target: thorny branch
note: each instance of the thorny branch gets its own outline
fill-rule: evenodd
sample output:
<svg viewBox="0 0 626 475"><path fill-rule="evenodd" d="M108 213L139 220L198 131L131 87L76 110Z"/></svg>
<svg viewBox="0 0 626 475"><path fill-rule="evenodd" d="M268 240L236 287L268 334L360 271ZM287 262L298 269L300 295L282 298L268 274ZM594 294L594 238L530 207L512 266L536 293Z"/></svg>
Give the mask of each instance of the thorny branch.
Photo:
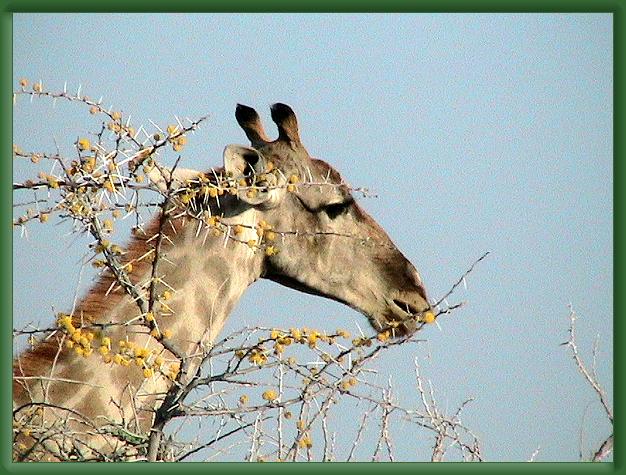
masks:
<svg viewBox="0 0 626 475"><path fill-rule="evenodd" d="M596 346L594 345L593 357L594 363L594 369L590 372L584 363L579 353L576 338L576 324L577 316L571 304L569 307L570 315L569 338L563 345L569 347L577 368L596 394L609 420L612 427L613 425L613 411L608 401L606 393L598 381L595 372ZM592 456L592 461L597 462L601 461L610 455L613 449L613 433L606 438Z"/></svg>
<svg viewBox="0 0 626 475"><path fill-rule="evenodd" d="M79 93L44 91L41 82L28 91L25 84L13 95L67 101L88 107L91 115L104 118L94 144L85 138L75 141L75 157L66 157L59 153L25 152L14 145L14 156L35 163L51 163L51 171L13 185L14 192L32 192L33 198L16 206L16 210L35 205L13 221L24 232L31 221L47 222L52 214L73 223L77 232L87 232L94 238L92 264L114 276L111 290L118 286L137 304L137 316L130 321L84 322L76 315L59 315L58 326L41 329L31 326L13 332L14 337L27 336L33 346L38 340L57 338L60 352L64 341L72 341L72 332L87 335L109 328L144 329L179 362L176 370L161 363L143 367L147 377L152 377L154 369L173 381L155 412L152 427L148 434L133 433L129 419L103 426L88 422L88 434L107 434L123 444L113 455L92 450L91 460L184 460L214 451L207 459L249 442L252 460L312 460L316 455L317 439L325 440L318 455L324 460L337 459L336 432L329 433L329 427L348 403L369 405L346 459L352 460L365 430L366 420L377 417L380 424L372 455L376 460L384 448L390 460L395 460L392 438L393 425L399 421L434 434L433 460L441 460L450 449L457 448L463 460L482 460L478 439L459 419L461 407L453 416L444 415L424 391L423 380L416 367L417 386L423 409L397 403L390 382L383 388L369 380L376 372L371 365L381 353L403 345L420 343L415 337L390 338L394 331L353 338L345 331L328 332L307 328L275 329L246 327L191 355L168 339L154 318L164 300L157 286L169 287L159 272L159 262L166 258L167 232L172 220L184 217L198 221L199 229L218 233L228 240L250 245L237 237L235 226L225 225L203 208L209 198L231 192L268 190L257 183L242 185L216 173L179 183L173 179L181 154L169 172L156 159L171 146L176 153L183 150L189 134L197 130L204 118L184 121L153 132L132 126L129 118ZM84 419L66 409L68 415L48 428L40 423L38 410L48 403L19 408L14 415L14 434L18 452L21 437L35 438L38 448L60 436L64 440L75 437L70 449L56 456L66 460L86 460L85 447L80 447L80 432L67 430L71 417ZM135 218L134 233L145 232L140 211L158 207L159 223L155 236L146 237L152 248L146 255L128 262L120 246L110 242L114 219ZM218 425L214 438L189 443L166 435L168 426L200 419L205 426ZM133 269L143 258L152 263L147 282L132 282ZM489 253L480 257L436 304L444 302ZM308 236L312 233L294 229L271 229L277 236ZM157 171L164 178L165 186L144 179ZM338 186L331 183L308 181L298 186ZM106 362L112 343L102 340L103 356ZM462 306L458 304L439 309L437 317ZM352 191L371 197L369 190L354 187ZM254 400L241 390L262 392ZM76 381L51 375L51 379L80 384ZM158 199L140 200L144 193L156 195ZM331 234L352 239L364 239L350 234ZM267 428L268 421L274 421L278 431ZM83 353L91 348L74 342ZM19 456L27 460L31 447ZM251 226L241 222L240 227L248 230ZM237 436L243 440L231 442Z"/></svg>

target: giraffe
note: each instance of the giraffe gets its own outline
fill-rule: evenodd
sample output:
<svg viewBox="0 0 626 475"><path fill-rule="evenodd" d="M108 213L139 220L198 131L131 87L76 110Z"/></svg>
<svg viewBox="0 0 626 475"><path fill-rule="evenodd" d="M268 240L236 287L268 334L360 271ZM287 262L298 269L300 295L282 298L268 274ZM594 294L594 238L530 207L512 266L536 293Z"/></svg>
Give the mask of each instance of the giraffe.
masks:
<svg viewBox="0 0 626 475"><path fill-rule="evenodd" d="M396 336L413 334L420 319L432 311L420 274L379 226L357 203L338 171L325 162L311 157L301 142L296 115L288 105L278 103L271 106L271 117L278 129L278 138L270 140L255 109L237 104L235 116L251 145L228 145L223 152L223 167L208 173L179 168L144 167L149 178L161 192L193 183L214 184L223 178L245 185L258 184L258 188L242 187L234 192L192 200L198 210L216 227L232 234L233 240L199 236L195 220L168 214L166 227L157 216L142 232L134 236L125 250L125 258L134 263L133 282L149 280L153 268L148 259L139 259L154 248L154 236L161 232L166 237L159 272L166 276L167 288L161 283L153 291L168 298L161 308L139 317L136 300L121 287L111 289L116 277L107 271L77 305L72 315L60 319L68 332L59 332L14 359L14 416L39 418L50 427L61 420L71 430L34 444L32 437L20 436L20 460L55 460L58 453L80 455L79 459L112 460L124 449L120 437L105 428L122 425L131 433L148 433L157 407L179 369L171 349L173 345L191 360L216 338L237 301L251 284L262 277L302 292L333 299L361 312L377 332L392 327ZM119 353L106 356L112 341L134 351L135 360L150 354L162 370L152 375L146 366L143 374ZM140 317L152 323L132 332L122 325L103 326L96 334L77 330L82 326L135 321ZM99 342L104 358L89 356L92 338ZM265 231L266 247L259 247L259 228ZM154 328L164 330L155 339ZM84 357L77 357L67 343Z"/></svg>

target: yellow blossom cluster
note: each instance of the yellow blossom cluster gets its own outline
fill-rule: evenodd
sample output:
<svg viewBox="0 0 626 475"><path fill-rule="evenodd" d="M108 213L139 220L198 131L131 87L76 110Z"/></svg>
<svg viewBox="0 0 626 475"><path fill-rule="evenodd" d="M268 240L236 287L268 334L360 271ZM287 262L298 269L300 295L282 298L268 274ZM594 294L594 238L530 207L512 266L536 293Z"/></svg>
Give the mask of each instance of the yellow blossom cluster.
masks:
<svg viewBox="0 0 626 475"><path fill-rule="evenodd" d="M86 138L80 138L77 142L77 146L80 151L87 151L92 149L90 141Z"/></svg>
<svg viewBox="0 0 626 475"><path fill-rule="evenodd" d="M167 128L167 132L168 136L167 140L172 144L173 150L177 152L183 149L187 142L187 137L183 134L183 130L176 125L169 125Z"/></svg>
<svg viewBox="0 0 626 475"><path fill-rule="evenodd" d="M274 401L278 399L278 395L277 391L273 390L267 390L263 392L262 397L264 400L269 401Z"/></svg>
<svg viewBox="0 0 626 475"><path fill-rule="evenodd" d="M73 349L78 356L89 357L94 351L94 347L97 347L104 363L129 367L133 363L142 370L145 378L151 378L159 371L171 380L175 380L180 370L180 365L176 363L168 365L158 352L125 339L119 340L115 348L110 336L97 336L94 332L74 327L71 315L60 313L57 319L57 324L69 336L65 344L68 349Z"/></svg>
<svg viewBox="0 0 626 475"><path fill-rule="evenodd" d="M121 123L122 116L121 112L117 111L110 112L111 121L107 125L107 129L113 132L120 137L128 136L132 138L136 135L136 131L133 127L128 124L125 125ZM92 106L89 112L93 114L101 112L101 108L98 106Z"/></svg>
<svg viewBox="0 0 626 475"><path fill-rule="evenodd" d="M298 446L301 448L305 448L310 449L313 445L310 435L306 434L300 438L298 442Z"/></svg>
<svg viewBox="0 0 626 475"><path fill-rule="evenodd" d="M296 185L300 180L298 176L294 174L292 174L289 178L287 187L287 191L290 192L295 192L297 189Z"/></svg>
<svg viewBox="0 0 626 475"><path fill-rule="evenodd" d="M58 315L57 322L58 326L64 330L69 337L65 342L65 344L68 349L73 349L76 354L80 356L87 357L93 353L92 343L95 337L94 333L90 331L84 331L80 328L75 327L72 321L72 316L62 313Z"/></svg>
<svg viewBox="0 0 626 475"><path fill-rule="evenodd" d="M358 383L357 379L354 377L350 377L340 382L342 383L340 385L340 386L342 390L347 391L352 387L356 386Z"/></svg>
<svg viewBox="0 0 626 475"><path fill-rule="evenodd" d="M154 376L156 372L160 372L164 374L169 378L174 380L179 370L179 365L166 365L164 359L154 349L150 349L144 346L138 345L131 341L127 340L120 340L118 343L118 351L112 356L109 355L110 347L110 341L108 341L108 350L102 350L106 355L105 362L116 364L123 366L129 366L133 363L142 370L145 378L150 378ZM103 344L101 349L107 346Z"/></svg>
<svg viewBox="0 0 626 475"><path fill-rule="evenodd" d="M391 338L391 334L390 330L386 330L382 332L379 332L377 335L377 340L383 343L387 341Z"/></svg>
<svg viewBox="0 0 626 475"><path fill-rule="evenodd" d="M261 348L253 348L250 352L248 359L249 362L257 365L261 366L267 362L267 356L266 351Z"/></svg>
<svg viewBox="0 0 626 475"><path fill-rule="evenodd" d="M436 318L435 314L431 311L428 311L422 315L421 320L423 322L427 324L433 323L436 319Z"/></svg>
<svg viewBox="0 0 626 475"><path fill-rule="evenodd" d="M363 337L358 337L352 340L352 345L356 347L358 347L362 346L369 347L372 345L372 340L371 338Z"/></svg>
<svg viewBox="0 0 626 475"><path fill-rule="evenodd" d="M44 172L40 172L38 175L40 179L41 179L47 182L47 186L53 189L58 189L60 185L59 184L59 179L55 176L48 174Z"/></svg>

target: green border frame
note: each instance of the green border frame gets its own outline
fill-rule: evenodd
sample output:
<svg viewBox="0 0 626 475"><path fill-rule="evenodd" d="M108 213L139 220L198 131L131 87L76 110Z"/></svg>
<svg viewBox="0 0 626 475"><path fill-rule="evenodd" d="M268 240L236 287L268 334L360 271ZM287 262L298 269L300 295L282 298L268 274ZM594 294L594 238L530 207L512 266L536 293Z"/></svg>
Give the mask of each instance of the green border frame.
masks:
<svg viewBox="0 0 626 475"><path fill-rule="evenodd" d="M10 184L12 173L12 79L12 13L37 12L216 12L509 12L613 12L614 54L614 178L613 182L614 208L623 209L625 191L614 185L624 174L624 124L625 96L618 86L625 83L624 68L624 20L625 0L546 0L496 2L492 0L451 0L433 1L389 0L368 5L356 0L317 0L299 4L285 0L233 0L200 5L196 0L179 0L174 3L143 0L129 4L128 0L111 0L88 6L82 0L64 0L58 3L47 0L9 0L0 6L0 95L0 170L0 221L6 224L0 226L0 272L5 278L0 280L0 301L2 305L2 317L0 321L0 381L9 381L11 377L12 337L12 251L12 194ZM592 472L596 473L623 472L623 442L620 436L623 424L618 407L613 463L513 463L471 464L449 463L444 464L400 463L385 466L385 470L400 474L426 470L432 473L494 471L523 472L531 470L561 471L569 473ZM24 464L12 462L10 448L11 432L11 385L0 383L0 473L39 473L42 469L49 473L79 473L86 469L83 464L58 463L54 464ZM292 464L215 463L210 466L213 470L235 472L252 470L258 473L286 472L294 469ZM624 218L614 213L614 289L619 288L625 255L617 244L624 241ZM172 470L172 464L115 464L92 464L89 469L99 473L113 469L145 473L149 470L164 473ZM620 401L624 393L624 378L615 368L623 368L624 352L618 344L614 349L614 401ZM350 472L372 473L381 467L371 463L337 463L323 468L341 473ZM176 469L191 472L207 471L207 465L199 463L179 464ZM297 468L302 474L313 473L321 468L319 463L301 464ZM614 317L614 341L624 333L624 323ZM614 290L614 309L622 309L625 296Z"/></svg>

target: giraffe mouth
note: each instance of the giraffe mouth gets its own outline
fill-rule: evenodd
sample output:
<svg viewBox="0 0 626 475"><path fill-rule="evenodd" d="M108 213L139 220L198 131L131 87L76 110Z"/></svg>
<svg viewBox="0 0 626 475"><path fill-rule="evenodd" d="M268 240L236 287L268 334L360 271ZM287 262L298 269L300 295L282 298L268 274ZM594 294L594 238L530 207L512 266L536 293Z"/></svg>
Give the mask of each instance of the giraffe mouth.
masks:
<svg viewBox="0 0 626 475"><path fill-rule="evenodd" d="M419 310L414 306L406 302L397 299L393 299L393 303L402 311L412 317L419 317L424 312Z"/></svg>

